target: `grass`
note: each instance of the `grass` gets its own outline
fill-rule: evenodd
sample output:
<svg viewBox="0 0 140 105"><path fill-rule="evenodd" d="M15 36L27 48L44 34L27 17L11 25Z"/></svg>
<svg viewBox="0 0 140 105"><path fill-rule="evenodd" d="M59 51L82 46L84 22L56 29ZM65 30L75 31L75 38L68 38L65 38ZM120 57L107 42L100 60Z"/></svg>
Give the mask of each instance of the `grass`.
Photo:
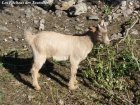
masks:
<svg viewBox="0 0 140 105"><path fill-rule="evenodd" d="M1 103L4 96L4 94L1 90L0 92L0 103Z"/></svg>
<svg viewBox="0 0 140 105"><path fill-rule="evenodd" d="M109 6L107 5L106 4L102 10L103 14L107 16L107 15L111 14L112 10L113 9Z"/></svg>
<svg viewBox="0 0 140 105"><path fill-rule="evenodd" d="M128 36L123 44L123 45L110 46L106 46L98 45L100 46L95 46L92 52L89 56L88 60L89 66L86 67L88 68L84 71L83 72L84 77L88 79L95 85L102 88L110 91L111 90L116 90L114 89L123 90L127 88L124 77L129 76L133 75L131 74L133 73L139 70L140 70L140 60L138 57L136 52L134 52L134 49L136 44L136 40ZM92 61L89 59L93 59L93 58L97 60L96 61ZM119 50L118 48L119 46Z"/></svg>
<svg viewBox="0 0 140 105"><path fill-rule="evenodd" d="M131 38L128 34L128 36L123 43L119 44L117 44L114 46L104 46L100 45L98 46L94 46L94 48L92 52L90 54L88 59L87 60L88 66L86 66L86 68L83 72L84 79L88 80L90 84L90 86L96 87L104 90L105 92L106 98L107 96L109 100L113 100L115 102L119 104L130 104L134 105L131 101L129 97L129 92L131 87L132 86L135 85L134 81L129 78L133 77L133 74L140 70L140 61L138 53L136 50L137 42L136 44L136 39ZM123 94L127 94L128 95L123 95Z"/></svg>

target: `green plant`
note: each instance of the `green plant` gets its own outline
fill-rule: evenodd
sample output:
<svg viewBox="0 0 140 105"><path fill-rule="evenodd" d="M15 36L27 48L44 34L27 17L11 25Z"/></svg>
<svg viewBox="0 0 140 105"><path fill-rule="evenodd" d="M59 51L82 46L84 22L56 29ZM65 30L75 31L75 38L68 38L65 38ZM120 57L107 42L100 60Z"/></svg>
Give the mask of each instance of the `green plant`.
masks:
<svg viewBox="0 0 140 105"><path fill-rule="evenodd" d="M4 96L4 94L1 90L0 92L0 103L1 103Z"/></svg>
<svg viewBox="0 0 140 105"><path fill-rule="evenodd" d="M140 69L139 67L140 61L136 55L134 51L134 50L136 43L135 39L133 39L128 36L125 41L121 49L121 46L118 51L117 46L110 47L106 46L103 47L102 45L96 46L94 48L92 52L89 56L90 58L88 59L89 66L87 68L83 73L85 77L89 79L93 84L105 89L110 90L118 89L121 90L125 89L126 85L125 84L125 80L122 78L126 76L131 76L132 73ZM97 60L93 62L89 60L90 59L93 59L91 58L96 58Z"/></svg>
<svg viewBox="0 0 140 105"><path fill-rule="evenodd" d="M112 8L110 6L106 5L105 5L103 9L104 10L102 10L105 15L109 15L112 11Z"/></svg>

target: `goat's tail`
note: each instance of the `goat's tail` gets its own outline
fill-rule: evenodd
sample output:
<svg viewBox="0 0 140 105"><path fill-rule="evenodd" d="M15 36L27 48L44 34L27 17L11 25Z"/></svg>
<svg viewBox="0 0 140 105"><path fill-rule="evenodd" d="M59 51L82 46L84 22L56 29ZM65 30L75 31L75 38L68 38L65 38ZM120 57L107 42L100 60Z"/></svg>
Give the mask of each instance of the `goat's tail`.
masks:
<svg viewBox="0 0 140 105"><path fill-rule="evenodd" d="M33 35L32 30L30 27L29 29L25 29L24 32L24 36L26 41L31 45L33 40L35 37L35 35Z"/></svg>

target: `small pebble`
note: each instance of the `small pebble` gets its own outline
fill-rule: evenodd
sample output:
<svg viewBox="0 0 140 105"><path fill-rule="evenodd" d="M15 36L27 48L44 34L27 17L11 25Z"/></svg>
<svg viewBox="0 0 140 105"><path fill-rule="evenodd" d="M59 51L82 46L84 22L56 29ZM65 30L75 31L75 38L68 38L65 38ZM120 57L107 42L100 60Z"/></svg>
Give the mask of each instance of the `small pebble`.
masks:
<svg viewBox="0 0 140 105"><path fill-rule="evenodd" d="M12 40L16 42L20 40L18 38L14 38L14 39Z"/></svg>
<svg viewBox="0 0 140 105"><path fill-rule="evenodd" d="M9 40L5 39L4 38L4 42L7 42Z"/></svg>
<svg viewBox="0 0 140 105"><path fill-rule="evenodd" d="M58 102L59 105L64 105L64 102L61 98Z"/></svg>

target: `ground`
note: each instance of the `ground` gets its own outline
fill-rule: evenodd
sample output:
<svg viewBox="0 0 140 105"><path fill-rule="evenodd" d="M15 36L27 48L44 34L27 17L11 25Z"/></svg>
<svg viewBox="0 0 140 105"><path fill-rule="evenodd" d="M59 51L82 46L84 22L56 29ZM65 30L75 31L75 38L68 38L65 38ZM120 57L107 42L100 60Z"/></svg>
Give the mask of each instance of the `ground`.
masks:
<svg viewBox="0 0 140 105"><path fill-rule="evenodd" d="M30 70L32 63L32 53L30 48L25 41L23 35L24 29L30 26L36 31L38 30L38 25L34 23L34 19L35 20L45 19L45 30L54 31L67 34L75 34L79 32L75 27L77 26L80 27L80 32L86 31L90 25L97 25L98 21L87 20L86 16L91 13L83 14L77 17L71 17L71 18L66 15L58 17L53 13L49 12L44 14L38 11L36 12L29 18L25 16L25 9L33 7L27 6L20 7L16 6L14 7L9 7L5 10L1 10L0 15L0 25L8 28L8 31L0 31L0 104L3 105L64 105L122 105L136 105L140 104L140 73L138 72L133 74L133 76L125 79L128 79L129 88L128 91L119 93L119 91L116 91L116 95L120 96L120 99L115 100L115 99L108 95L108 93L103 89L95 86L91 87L86 81L81 73L82 68L79 68L78 73L79 88L77 90L73 91L68 90L67 85L69 79L70 69L69 71L70 66L68 62L63 64L64 63L58 63L51 60L47 61L46 63L40 72L41 76L39 80L39 83L43 90L39 91L34 90L31 84L31 79ZM117 21L112 24L108 27L109 31L109 35L112 35L114 33L119 32L121 23L123 23L123 19L117 23ZM136 29L140 32L140 26L136 25ZM138 45L138 52L140 47ZM81 66L85 64L82 63ZM140 36L135 36L138 37Z"/></svg>

